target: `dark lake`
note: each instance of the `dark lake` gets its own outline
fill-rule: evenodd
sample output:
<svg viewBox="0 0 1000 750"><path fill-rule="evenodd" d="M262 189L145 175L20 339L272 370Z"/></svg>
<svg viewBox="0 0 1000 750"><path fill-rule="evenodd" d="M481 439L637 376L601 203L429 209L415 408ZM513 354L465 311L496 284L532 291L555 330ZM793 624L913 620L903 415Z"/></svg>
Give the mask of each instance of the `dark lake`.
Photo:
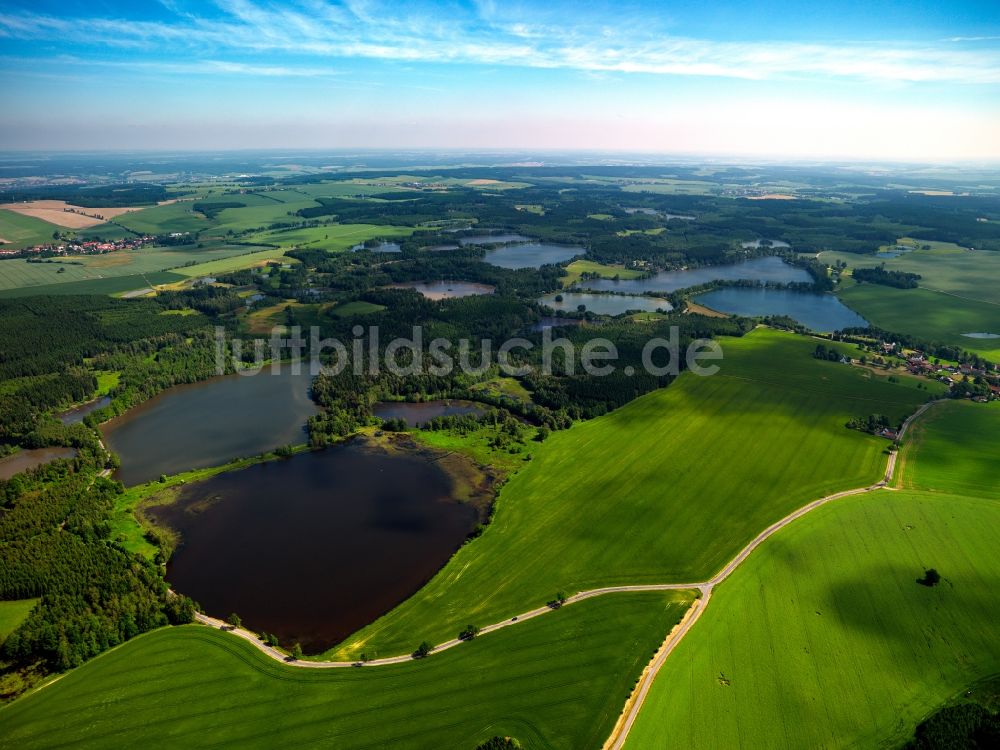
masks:
<svg viewBox="0 0 1000 750"><path fill-rule="evenodd" d="M185 470L219 465L237 457L254 455L283 445L303 443L306 439L305 425L308 417L316 413L316 408L309 396L311 380L308 363L303 363L300 375L292 375L290 366L283 366L280 374L273 375L268 367L256 375L232 375L172 388L100 427L107 446L121 457L122 466L115 476L128 486L156 479L162 474L173 474Z"/></svg>
<svg viewBox="0 0 1000 750"><path fill-rule="evenodd" d="M76 449L65 447L48 447L37 449L22 449L11 455L0 458L0 479L6 480L18 473L34 468L57 459L72 458L76 455Z"/></svg>
<svg viewBox="0 0 1000 750"><path fill-rule="evenodd" d="M523 242L531 242L532 238L518 234L509 233L505 234L485 235L470 236L459 238L460 245L482 245L499 244Z"/></svg>
<svg viewBox="0 0 1000 750"><path fill-rule="evenodd" d="M619 315L631 310L648 311L655 311L661 309L667 312L673 308L670 302L664 299L635 295L609 294L597 294L574 292L549 293L539 299L540 303L557 310L577 311L579 305L584 304L587 311L603 315ZM561 296L563 301L556 301L555 296Z"/></svg>
<svg viewBox="0 0 1000 750"><path fill-rule="evenodd" d="M471 401L456 399L449 400L436 400L418 403L412 402L379 402L373 405L372 410L375 416L385 419L394 419L401 418L410 426L418 426L424 424L437 417L448 416L460 416L470 414L480 415L486 412L484 406Z"/></svg>
<svg viewBox="0 0 1000 750"><path fill-rule="evenodd" d="M578 287L599 291L634 292L657 292L668 293L680 289L696 286L718 280L752 280L777 283L812 282L810 274L804 269L792 266L775 256L766 256L732 264L701 267L683 270L661 272L650 278L626 280L600 279L579 282Z"/></svg>
<svg viewBox="0 0 1000 750"><path fill-rule="evenodd" d="M867 321L845 305L835 295L777 289L731 287L714 290L694 297L695 302L721 312L744 316L786 315L817 332L828 332L850 327L868 327Z"/></svg>
<svg viewBox="0 0 1000 750"><path fill-rule="evenodd" d="M437 300L462 297L475 295L492 294L496 289L491 285L473 282L457 281L448 281L417 282L411 282L391 284L389 288L408 288L416 290L428 299Z"/></svg>
<svg viewBox="0 0 1000 750"><path fill-rule="evenodd" d="M453 500L451 478L432 457L415 452L388 451L359 441L219 475L185 488L176 504L148 509L152 518L179 531L183 540L168 566L167 579L175 590L196 599L210 615L224 618L236 611L251 630L274 632L287 647L298 641L309 654L325 650L412 595L441 568L479 521L476 507Z"/></svg>
<svg viewBox="0 0 1000 750"><path fill-rule="evenodd" d="M105 396L75 407L74 407L59 414L58 417L63 424L73 424L81 422L89 414L98 409L105 407L111 403L111 397Z"/></svg>
<svg viewBox="0 0 1000 750"><path fill-rule="evenodd" d="M501 267L510 269L527 268L539 268L543 265L561 263L586 252L583 247L532 242L531 243L508 245L487 251L484 260L488 263Z"/></svg>
<svg viewBox="0 0 1000 750"><path fill-rule="evenodd" d="M376 245L366 248L364 244L360 243L352 246L351 250L357 252L357 251L366 250L373 252L378 252L397 253L401 252L401 246L395 242L384 241Z"/></svg>

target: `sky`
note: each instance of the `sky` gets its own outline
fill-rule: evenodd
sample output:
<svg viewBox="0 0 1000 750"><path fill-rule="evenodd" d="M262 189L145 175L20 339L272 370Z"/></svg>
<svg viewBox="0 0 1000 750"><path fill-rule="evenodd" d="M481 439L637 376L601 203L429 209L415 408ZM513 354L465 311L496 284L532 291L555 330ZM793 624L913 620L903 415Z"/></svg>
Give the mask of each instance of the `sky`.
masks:
<svg viewBox="0 0 1000 750"><path fill-rule="evenodd" d="M101 1L4 0L0 7L0 150L34 150L324 148L576 149L714 156L1000 162L1000 1L865 0L830 3L737 1L568 2L303 0Z"/></svg>

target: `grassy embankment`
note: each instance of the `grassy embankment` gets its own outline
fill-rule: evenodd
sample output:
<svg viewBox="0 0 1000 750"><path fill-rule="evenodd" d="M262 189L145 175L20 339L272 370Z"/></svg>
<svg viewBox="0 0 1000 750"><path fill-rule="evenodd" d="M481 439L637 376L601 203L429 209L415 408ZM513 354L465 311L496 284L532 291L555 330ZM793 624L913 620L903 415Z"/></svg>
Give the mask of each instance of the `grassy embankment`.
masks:
<svg viewBox="0 0 1000 750"><path fill-rule="evenodd" d="M844 428L850 417L882 412L898 422L928 397L911 378L894 385L866 370L813 359L814 340L761 329L742 339L724 339L722 373L705 379L686 373L673 386L647 395L608 416L575 426L531 447L534 457L502 490L492 525L481 538L463 548L427 586L392 612L348 639L330 654L347 658L362 653L387 655L411 651L414 639L441 642L466 623L486 624L545 603L560 589L568 593L613 584L693 582L707 579L764 527L810 500L840 490L876 482L885 468L887 441Z"/></svg>
<svg viewBox="0 0 1000 750"><path fill-rule="evenodd" d="M896 747L904 741L922 718L978 680L1000 672L996 623L1000 621L1000 558L994 553L1000 543L1000 485L995 481L1000 449L985 438L1000 429L1000 406L950 402L936 406L916 423L912 441L903 448L902 485L910 489L848 498L820 509L790 526L758 550L714 594L708 609L661 670L630 737L629 748L804 747ZM930 566L939 571L943 581L933 589L915 583Z"/></svg>
<svg viewBox="0 0 1000 750"><path fill-rule="evenodd" d="M610 596L584 602L473 641L427 659L395 666L312 671L278 664L234 637L196 625L160 630L138 638L99 657L48 686L0 710L0 747L24 750L77 743L95 748L210 745L224 747L324 746L347 750L354 748L472 748L492 736L513 736L531 748L600 748L638 676L667 631L679 620L691 599L685 594L640 593Z"/></svg>

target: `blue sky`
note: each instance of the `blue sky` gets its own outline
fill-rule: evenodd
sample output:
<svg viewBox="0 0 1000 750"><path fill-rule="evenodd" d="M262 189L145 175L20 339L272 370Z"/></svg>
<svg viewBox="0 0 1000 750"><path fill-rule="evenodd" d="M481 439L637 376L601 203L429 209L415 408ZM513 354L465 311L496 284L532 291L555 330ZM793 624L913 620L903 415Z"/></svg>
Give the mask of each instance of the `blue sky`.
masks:
<svg viewBox="0 0 1000 750"><path fill-rule="evenodd" d="M568 148L779 157L1000 160L1000 2L853 2L824 4L775 2L417 2L217 0L213 2L65 2L6 0L0 10L0 149L369 147Z"/></svg>

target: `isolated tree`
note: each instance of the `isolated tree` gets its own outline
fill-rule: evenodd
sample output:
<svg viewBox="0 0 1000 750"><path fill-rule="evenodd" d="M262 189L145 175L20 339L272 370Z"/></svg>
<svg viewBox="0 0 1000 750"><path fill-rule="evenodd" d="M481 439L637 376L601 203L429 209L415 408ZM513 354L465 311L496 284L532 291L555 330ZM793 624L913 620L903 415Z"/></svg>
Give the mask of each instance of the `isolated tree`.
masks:
<svg viewBox="0 0 1000 750"><path fill-rule="evenodd" d="M922 585L929 587L935 587L940 581L941 577L937 570L933 568L926 569L922 579L917 579L917 582Z"/></svg>
<svg viewBox="0 0 1000 750"><path fill-rule="evenodd" d="M301 646L297 641L293 646L291 650L291 658L294 660L300 660L303 656L303 651Z"/></svg>
<svg viewBox="0 0 1000 750"><path fill-rule="evenodd" d="M228 623L235 628L239 628L243 625L241 619L238 614L232 612L227 619Z"/></svg>
<svg viewBox="0 0 1000 750"><path fill-rule="evenodd" d="M433 647L428 641L422 641L413 654L413 658L424 658L429 655Z"/></svg>

